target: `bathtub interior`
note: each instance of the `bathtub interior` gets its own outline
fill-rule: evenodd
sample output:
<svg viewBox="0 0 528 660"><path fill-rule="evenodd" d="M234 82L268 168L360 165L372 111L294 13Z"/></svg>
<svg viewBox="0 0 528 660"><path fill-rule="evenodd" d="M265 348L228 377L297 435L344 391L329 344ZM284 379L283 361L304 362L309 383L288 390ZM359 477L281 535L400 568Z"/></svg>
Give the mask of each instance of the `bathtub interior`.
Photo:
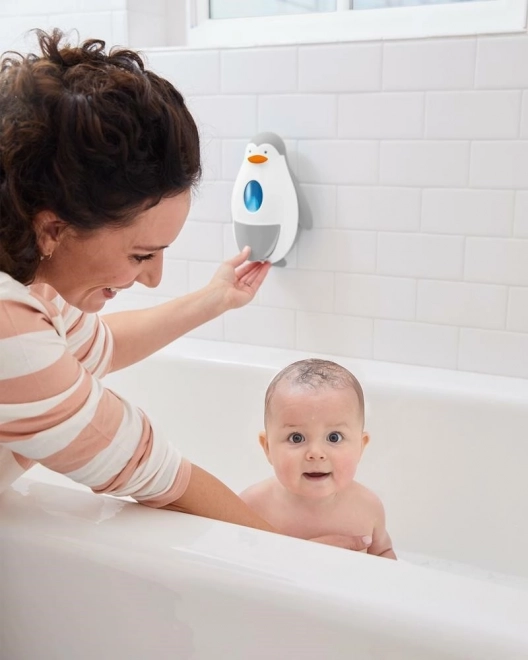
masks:
<svg viewBox="0 0 528 660"><path fill-rule="evenodd" d="M31 658L157 658L286 660L292 657L375 660L525 660L528 652L528 592L516 586L527 577L523 562L527 548L523 502L528 501L523 466L528 464L524 436L528 384L523 381L493 379L339 359L356 373L365 387L372 440L361 466L360 479L379 493L385 502L389 527L399 556L447 570L430 570L406 561L395 562L193 516L149 509L95 493L37 465L0 496L0 657L16 660ZM190 459L210 470L237 491L272 473L257 443L265 388L277 369L302 356L290 352L258 351L190 340L181 342L140 364L107 377L105 384L145 409L159 423ZM508 585L480 579L493 573Z"/></svg>
<svg viewBox="0 0 528 660"><path fill-rule="evenodd" d="M366 428L372 434L356 478L379 494L385 505L388 527L397 553L416 562L528 587L528 481L526 477L528 450L525 433L528 428L528 384L519 380L392 365L337 359L357 375L364 386L367 404ZM189 358L179 346L105 378L106 386L142 407L164 430L190 460L213 473L236 492L273 473L258 443L258 434L263 425L263 403L266 386L279 368L300 357L293 352L273 351L243 356L225 355L215 349L214 359L200 359L200 342L193 344L196 353Z"/></svg>

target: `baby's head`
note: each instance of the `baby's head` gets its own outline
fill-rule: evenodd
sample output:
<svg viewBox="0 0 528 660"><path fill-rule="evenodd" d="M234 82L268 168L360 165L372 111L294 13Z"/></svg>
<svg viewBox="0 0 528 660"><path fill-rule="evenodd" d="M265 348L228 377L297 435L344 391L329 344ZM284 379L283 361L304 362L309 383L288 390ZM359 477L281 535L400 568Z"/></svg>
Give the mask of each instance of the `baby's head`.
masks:
<svg viewBox="0 0 528 660"><path fill-rule="evenodd" d="M265 396L265 431L260 436L260 442L281 484L291 493L314 498L323 498L337 493L352 482L364 448L370 438L364 431L364 398L361 386L355 377L345 368L333 362L319 359L306 359L292 364L284 369L271 381Z"/></svg>

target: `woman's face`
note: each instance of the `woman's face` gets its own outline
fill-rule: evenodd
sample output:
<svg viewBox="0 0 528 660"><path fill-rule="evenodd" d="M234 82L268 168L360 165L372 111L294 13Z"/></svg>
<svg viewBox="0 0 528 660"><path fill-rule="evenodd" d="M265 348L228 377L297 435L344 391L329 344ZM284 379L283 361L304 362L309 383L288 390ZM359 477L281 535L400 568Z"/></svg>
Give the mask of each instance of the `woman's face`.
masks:
<svg viewBox="0 0 528 660"><path fill-rule="evenodd" d="M132 224L118 228L101 228L85 236L68 227L60 235L53 248L52 257L41 262L35 281L48 283L70 304L86 312L97 312L122 289L128 289L137 281L149 287L155 287L161 282L163 262L163 250L175 240L182 228L190 208L190 191L186 191L174 197L165 198L155 206L139 214ZM50 248L42 247L42 253L50 252ZM41 246L50 245L41 239Z"/></svg>

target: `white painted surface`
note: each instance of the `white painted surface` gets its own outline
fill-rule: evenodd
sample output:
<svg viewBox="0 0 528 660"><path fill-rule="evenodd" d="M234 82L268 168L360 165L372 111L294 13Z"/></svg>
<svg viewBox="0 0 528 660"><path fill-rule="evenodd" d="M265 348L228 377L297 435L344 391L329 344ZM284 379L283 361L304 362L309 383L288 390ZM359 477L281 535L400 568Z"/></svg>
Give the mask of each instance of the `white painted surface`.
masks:
<svg viewBox="0 0 528 660"><path fill-rule="evenodd" d="M396 562L175 513L154 510L93 493L37 466L0 498L1 657L17 660L40 658L171 660L330 658L367 660L522 659L528 657L528 488L525 476L528 459L528 383L524 380L340 358L362 381L367 399L367 426L373 436L357 476L383 498L396 551L404 559ZM237 491L270 473L258 444L264 390L275 371L302 355L291 351L183 339L153 358L106 379L107 385L137 403L159 420L189 458L214 473Z"/></svg>
<svg viewBox="0 0 528 660"><path fill-rule="evenodd" d="M266 16L258 18L230 18L219 20L204 20L189 31L187 43L194 47L213 47L254 46L296 43L341 42L361 40L384 39L426 38L450 35L468 35L524 31L526 24L526 0L494 0L489 2L442 4L384 8L359 11L345 11L279 16ZM205 0L197 0L203 4Z"/></svg>

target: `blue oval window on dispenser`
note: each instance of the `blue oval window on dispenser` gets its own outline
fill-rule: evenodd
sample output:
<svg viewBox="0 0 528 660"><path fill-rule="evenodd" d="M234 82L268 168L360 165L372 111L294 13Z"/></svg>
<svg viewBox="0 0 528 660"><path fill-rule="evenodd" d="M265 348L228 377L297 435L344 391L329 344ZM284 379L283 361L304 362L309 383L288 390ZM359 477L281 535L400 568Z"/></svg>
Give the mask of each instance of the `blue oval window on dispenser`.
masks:
<svg viewBox="0 0 528 660"><path fill-rule="evenodd" d="M251 180L246 184L244 191L244 202L246 209L250 212L254 212L258 211L262 204L263 197L263 193L261 185L255 180Z"/></svg>

